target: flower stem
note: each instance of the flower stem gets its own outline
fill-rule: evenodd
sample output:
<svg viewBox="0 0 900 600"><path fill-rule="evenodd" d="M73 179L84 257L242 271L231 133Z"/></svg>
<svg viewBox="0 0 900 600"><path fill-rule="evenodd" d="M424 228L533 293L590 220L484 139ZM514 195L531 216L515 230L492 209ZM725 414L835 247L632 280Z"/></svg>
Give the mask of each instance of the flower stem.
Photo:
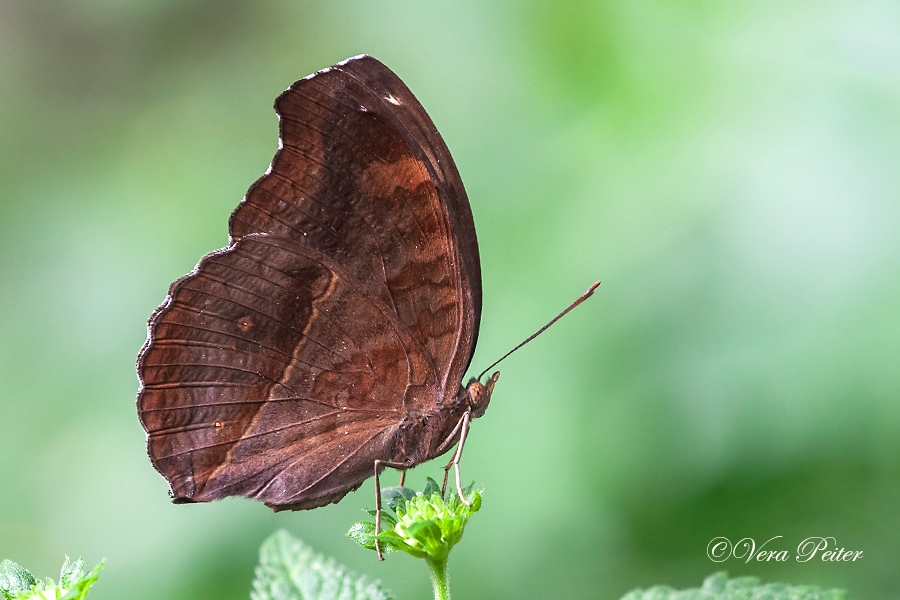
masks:
<svg viewBox="0 0 900 600"><path fill-rule="evenodd" d="M426 561L431 571L434 590L434 594L435 600L450 600L450 596L447 572L447 559L439 560L433 560L429 557L426 557Z"/></svg>

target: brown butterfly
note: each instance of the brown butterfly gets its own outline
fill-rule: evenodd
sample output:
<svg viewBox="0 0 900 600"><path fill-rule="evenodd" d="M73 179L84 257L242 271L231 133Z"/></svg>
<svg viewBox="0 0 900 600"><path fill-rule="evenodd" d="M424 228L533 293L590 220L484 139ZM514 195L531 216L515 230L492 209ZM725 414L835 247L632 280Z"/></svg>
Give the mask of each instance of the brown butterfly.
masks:
<svg viewBox="0 0 900 600"><path fill-rule="evenodd" d="M469 202L449 150L420 103L392 71L372 57L359 55L300 80L279 96L274 105L280 120L280 146L267 173L254 184L230 218L228 247L204 256L193 272L172 284L167 298L150 319L148 339L137 360L141 385L137 402L152 464L168 480L174 502L205 502L228 496L255 498L276 510L313 508L338 501L378 470L377 460L408 469L443 453L465 434L463 424L484 414L495 379L459 386L473 353L478 332L482 292L478 246Z"/></svg>
<svg viewBox="0 0 900 600"><path fill-rule="evenodd" d="M168 481L174 503L205 502L233 495L257 499L275 510L316 508L339 500L388 465L404 470L441 455L456 444L457 450L444 473L454 464L459 494L459 458L470 420L485 413L498 372L481 385L479 378L460 385L473 354L479 327L482 290L478 247L470 206L450 152L422 106L392 70L370 56L357 56L302 79L279 96L274 105L280 121L280 146L268 171L254 184L230 218L228 247L204 256L192 272L171 285L168 296L149 321L149 335L136 363L141 384L137 404L152 464ZM590 295L597 283L563 314Z"/></svg>

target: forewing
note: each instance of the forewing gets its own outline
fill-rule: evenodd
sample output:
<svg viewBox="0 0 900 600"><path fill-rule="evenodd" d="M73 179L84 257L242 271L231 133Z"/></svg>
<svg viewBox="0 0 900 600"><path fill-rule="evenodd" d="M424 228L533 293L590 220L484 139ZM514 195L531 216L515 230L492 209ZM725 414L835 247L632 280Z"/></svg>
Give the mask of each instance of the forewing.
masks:
<svg viewBox="0 0 900 600"><path fill-rule="evenodd" d="M469 205L459 176L448 149L424 109L397 76L376 59L362 55L296 82L275 101L280 121L281 145L268 172L256 182L231 218L230 233L234 241L250 233L268 233L312 246L342 265L359 282L396 312L399 321L423 347L440 382L440 390L454 394L473 353L481 305L481 285L477 243Z"/></svg>

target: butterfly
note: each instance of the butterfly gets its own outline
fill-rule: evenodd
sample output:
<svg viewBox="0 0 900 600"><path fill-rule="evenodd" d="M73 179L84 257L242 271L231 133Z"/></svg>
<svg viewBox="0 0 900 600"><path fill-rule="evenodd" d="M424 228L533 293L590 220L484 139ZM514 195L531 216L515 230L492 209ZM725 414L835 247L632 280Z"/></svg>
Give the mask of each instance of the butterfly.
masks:
<svg viewBox="0 0 900 600"><path fill-rule="evenodd" d="M172 284L167 297L149 319L147 340L136 361L140 383L137 406L152 464L168 482L174 503L206 502L234 495L259 500L276 511L310 509L337 502L374 474L376 482L376 534L380 527L381 505L379 471L388 466L404 471L457 448L444 470L444 489L451 466L455 468L457 494L467 504L460 487L459 462L470 421L485 414L499 371L481 383L485 372L461 386L475 348L481 315L482 289L478 244L470 205L450 152L422 105L392 71L371 56L359 55L297 81L275 100L280 125L279 148L267 172L254 183L229 220L229 245L203 257L192 272ZM499 360L523 346L592 294L599 281L566 310Z"/></svg>
<svg viewBox="0 0 900 600"><path fill-rule="evenodd" d="M274 102L280 125L279 149L266 173L253 184L230 218L228 246L203 257L193 271L171 285L167 298L149 320L147 340L136 362L140 381L137 405L151 463L167 479L175 503L206 502L233 495L256 499L276 510L311 509L338 501L387 465L407 469L436 457L458 444L456 466L469 422L485 413L498 373L482 384L478 379L460 385L475 348L481 311L482 289L478 244L470 205L450 152L425 110L396 74L376 59L361 54L295 82Z"/></svg>

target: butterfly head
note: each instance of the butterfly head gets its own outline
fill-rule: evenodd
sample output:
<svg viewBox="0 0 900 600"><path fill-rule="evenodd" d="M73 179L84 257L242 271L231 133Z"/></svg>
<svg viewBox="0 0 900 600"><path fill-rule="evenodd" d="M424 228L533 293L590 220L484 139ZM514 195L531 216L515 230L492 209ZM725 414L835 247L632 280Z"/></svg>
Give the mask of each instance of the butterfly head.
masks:
<svg viewBox="0 0 900 600"><path fill-rule="evenodd" d="M478 418L484 414L489 403L491 394L500 374L498 370L483 384L478 380L474 379L469 382L467 386L467 391L472 408L472 418Z"/></svg>

